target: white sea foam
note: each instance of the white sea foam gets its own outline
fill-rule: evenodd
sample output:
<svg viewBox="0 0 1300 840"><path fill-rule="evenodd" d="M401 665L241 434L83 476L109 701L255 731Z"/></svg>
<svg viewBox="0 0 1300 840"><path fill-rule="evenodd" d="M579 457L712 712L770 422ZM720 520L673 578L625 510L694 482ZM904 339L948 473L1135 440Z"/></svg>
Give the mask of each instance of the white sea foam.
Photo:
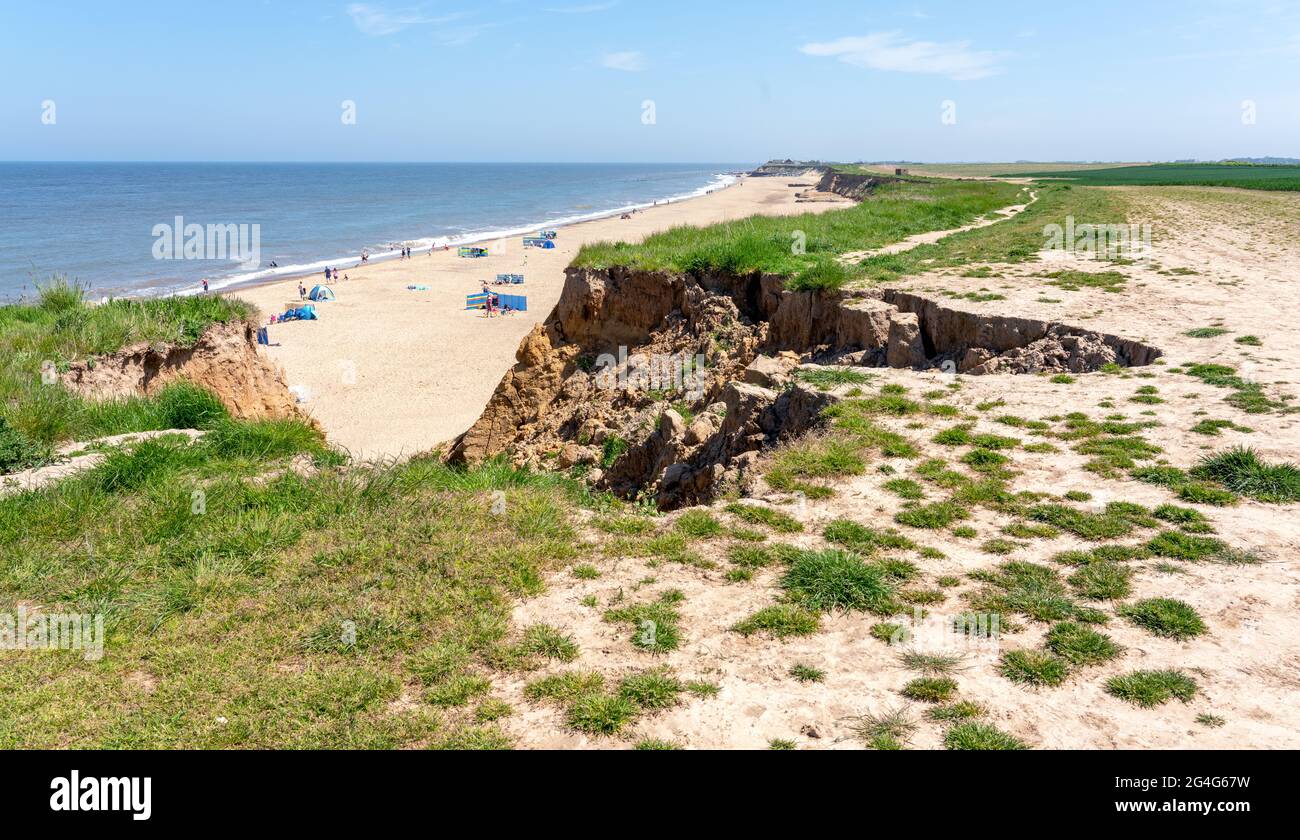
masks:
<svg viewBox="0 0 1300 840"><path fill-rule="evenodd" d="M430 250L491 241L520 236L548 228L557 228L643 209L659 204L696 198L729 186L737 181L737 175L719 173L708 183L692 191L649 202L630 204L583 214L567 215L509 228L480 230L458 229L467 231L459 235L403 240L404 244L412 248L413 253L426 253ZM349 254L272 268L267 268L209 279L209 289L215 291L273 279L322 273L326 267L350 270L360 266L361 252L357 251ZM191 282L181 287L173 286L142 290L144 296L189 295L200 293ZM389 260L400 257L400 251L385 247L368 250L370 263Z"/></svg>

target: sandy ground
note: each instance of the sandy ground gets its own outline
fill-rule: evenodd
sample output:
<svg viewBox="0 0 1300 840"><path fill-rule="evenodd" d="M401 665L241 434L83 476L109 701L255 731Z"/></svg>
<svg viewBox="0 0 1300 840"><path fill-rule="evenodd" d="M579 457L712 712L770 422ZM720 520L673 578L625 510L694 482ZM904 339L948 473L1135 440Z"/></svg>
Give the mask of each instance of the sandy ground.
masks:
<svg viewBox="0 0 1300 840"><path fill-rule="evenodd" d="M479 415L504 373L514 364L517 346L534 324L546 319L562 291L564 270L584 243L606 240L634 241L676 225L713 223L758 214L774 215L826 211L849 202L797 203L787 178L744 178L732 186L708 195L636 212L631 219L607 218L561 228L555 250L523 249L520 237L490 242L489 258L459 259L455 250L417 255L408 260L343 267L348 280L331 284L338 300L317 305L318 320L269 326L271 358L284 367L289 384L306 390L305 406L322 425L330 441L360 458L400 457L426 451L466 430ZM465 295L478 292L499 273L525 274L523 286L492 287L500 292L528 295L528 312L487 319L479 312L464 311ZM258 306L265 313L280 312L298 299L296 279L229 292ZM319 275L303 280L308 289L325 278ZM429 291L408 291L407 285L428 285Z"/></svg>
<svg viewBox="0 0 1300 840"><path fill-rule="evenodd" d="M1053 318L1147 341L1166 350L1165 364L1132 371L1153 377L1083 374L1067 385L1032 376L959 377L962 388L945 401L980 419L976 431L1025 436L992 420L1002 413L1035 419L1072 411L1159 421L1146 435L1173 466L1190 467L1202 454L1240 444L1253 446L1267 461L1300 461L1300 414L1245 414L1222 401L1229 392L1168 370L1181 361L1227 363L1265 386L1272 397L1300 393L1293 352L1300 337L1300 305L1292 291L1300 247L1290 234L1300 216L1300 195L1186 188L1124 189L1136 208L1130 219L1155 225L1155 265L1122 266L1128 285L1119 295L1085 287L1072 293L1047 284L1041 273L1066 266L1099 272L1113 267L1082 260L994 267L995 278L961 278L960 269L930 274L905 284L919 292L994 290L1008 299L983 303L949 300L946 305L981 311ZM1170 596L1190 603L1206 621L1208 634L1185 642L1157 637L1116 617L1103 629L1127 651L1115 661L1081 670L1058 688L1027 689L998 675L997 655L1008 650L1040 647L1046 626L1018 619L1025 629L1002 637L998 650L969 649L957 673L958 699L976 700L989 710L985 720L1039 748L1298 748L1300 740L1300 504L1274 505L1247 500L1228 508L1180 503L1168 490L1136 481L1104 479L1082 469L1085 458L1058 440L1059 453L1015 453L1015 490L1091 492L1090 508L1114 501L1193 506L1209 517L1222 541L1267 558L1258 566L1184 562L1176 572L1154 559L1134 563L1133 599ZM517 627L543 621L572 634L583 652L577 661L542 673L578 668L599 671L611 682L632 671L667 664L683 679L715 682L720 694L642 717L619 738L590 738L567 729L559 709L525 699L521 687L539 674L500 677L497 689L517 710L506 726L523 746L626 748L645 738L669 740L687 748L764 748L771 739L790 739L800 748L862 748L852 729L859 716L904 709L917 725L910 747L940 748L944 728L924 717L925 704L904 699L898 691L917 674L903 667L895 650L868 634L877 617L858 613L829 616L813 636L782 642L728 631L732 624L778 598L777 570L763 570L749 583L726 582L725 538L693 546L719 565L708 569L614 557L594 560L602 576L584 581L564 572L549 580L547 593L518 605L514 617ZM907 554L923 571L920 587L933 588L939 575L961 576L1012 559L1046 563L1058 552L1087 546L1072 536L1028 540L1007 559L980 550L1010 519L978 508L970 522L979 536L962 539L943 531L901 530L946 555L936 560ZM804 534L770 539L820 548L823 524L843 516L873 527L890 527L902 501L883 489L885 463L907 476L916 461L875 459L865 475L839 483L834 499L793 505L775 493L769 500L805 523ZM601 621L609 604L648 601L670 588L681 589L684 642L679 649L658 658L636 650L627 628ZM1200 690L1192 701L1142 709L1105 693L1107 678L1134 670L1180 668L1195 678ZM897 420L888 425L918 443L927 456L953 458L958 453L929 440L952 420ZM873 385L898 382L915 395L950 384L952 375L882 369ZM979 586L965 577L930 613L948 617L965 609L963 596ZM1187 431L1204 418L1226 418L1254 430L1209 437ZM786 673L795 662L826 670L823 683L799 683ZM1164 402L1152 405L1127 400L1141 385L1155 385ZM1210 339L1185 336L1187 330L1220 322L1230 333ZM1247 334L1259 336L1262 347L1243 346L1232 339ZM1225 720L1217 729L1196 721L1202 713ZM1155 533L1145 529L1121 542L1138 543ZM998 399L1004 404L982 413L977 404ZM1090 602L1113 613L1110 602Z"/></svg>

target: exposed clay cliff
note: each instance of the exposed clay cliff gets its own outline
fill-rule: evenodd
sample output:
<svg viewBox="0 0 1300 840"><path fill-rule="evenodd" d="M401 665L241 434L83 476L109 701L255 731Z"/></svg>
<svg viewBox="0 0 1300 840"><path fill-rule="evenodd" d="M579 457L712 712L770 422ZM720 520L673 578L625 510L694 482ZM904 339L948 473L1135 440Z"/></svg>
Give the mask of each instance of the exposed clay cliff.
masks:
<svg viewBox="0 0 1300 840"><path fill-rule="evenodd" d="M829 170L824 173L816 188L820 192L833 193L837 195L859 201L866 199L881 184L900 181L897 177L873 174L851 174Z"/></svg>
<svg viewBox="0 0 1300 840"><path fill-rule="evenodd" d="M241 419L287 418L300 415L281 371L257 350L254 326L241 321L211 324L192 347L139 344L89 361L75 363L62 377L63 384L78 394L95 399L106 399L151 395L170 382L183 379L209 390L220 399L232 416Z"/></svg>
<svg viewBox="0 0 1300 840"><path fill-rule="evenodd" d="M479 420L452 445L451 460L470 463L507 452L516 463L567 468L585 464L592 484L626 497L649 494L665 509L707 499L721 482L741 482L757 451L815 426L833 397L801 383L795 368L817 364L929 369L974 375L1096 370L1106 364L1145 365L1161 355L1158 349L1130 340L1056 322L965 312L917 295L889 290L791 292L779 277L762 275L693 274L677 275L614 268L609 270L569 269L563 293L553 313L521 342L516 365L507 373Z"/></svg>

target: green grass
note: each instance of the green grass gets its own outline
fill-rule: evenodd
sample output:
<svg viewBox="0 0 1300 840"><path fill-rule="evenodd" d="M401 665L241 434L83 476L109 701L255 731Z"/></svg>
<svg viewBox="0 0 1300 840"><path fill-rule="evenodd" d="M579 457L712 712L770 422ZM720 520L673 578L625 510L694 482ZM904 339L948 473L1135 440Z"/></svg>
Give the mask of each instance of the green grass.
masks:
<svg viewBox="0 0 1300 840"><path fill-rule="evenodd" d="M957 690L957 683L949 677L919 677L908 682L901 690L901 694L909 699L932 703L947 702Z"/></svg>
<svg viewBox="0 0 1300 840"><path fill-rule="evenodd" d="M820 498L830 494L829 488L809 483L809 479L822 480L863 474L867 467L859 447L851 442L831 437L806 437L786 445L777 451L764 477L766 481L773 489L783 492L803 492L810 498Z"/></svg>
<svg viewBox="0 0 1300 840"><path fill-rule="evenodd" d="M972 721L966 721L955 725L948 730L944 738L944 746L950 750L1024 750L1029 749L1028 745L1011 735L1002 731L991 725Z"/></svg>
<svg viewBox="0 0 1300 840"><path fill-rule="evenodd" d="M679 695L686 690L686 686L666 668L656 668L627 676L618 685L618 695L644 709L655 710L669 708L680 703Z"/></svg>
<svg viewBox="0 0 1300 840"><path fill-rule="evenodd" d="M773 508L759 505L751 505L738 502L726 504L725 511L749 523L768 527L781 533L797 533L803 531L803 525L793 517Z"/></svg>
<svg viewBox="0 0 1300 840"><path fill-rule="evenodd" d="M566 714L566 724L575 731L598 736L611 736L617 734L637 717L641 710L633 701L622 696L597 693L581 695L570 705Z"/></svg>
<svg viewBox="0 0 1300 840"><path fill-rule="evenodd" d="M1150 598L1120 607L1117 612L1135 624L1156 635L1184 641L1207 632L1206 625L1194 608L1182 601L1166 598Z"/></svg>
<svg viewBox="0 0 1300 840"><path fill-rule="evenodd" d="M971 576L985 583L986 587L969 596L970 605L978 611L999 613L1016 612L1022 613L1037 621L1052 622L1092 616L1080 608L1069 595L1057 572L1049 567L1023 561L1009 561L991 571L980 571Z"/></svg>
<svg viewBox="0 0 1300 840"><path fill-rule="evenodd" d="M693 509L685 512L676 520L674 526L677 531L690 538L697 539L705 539L721 535L724 531L721 525L707 510Z"/></svg>
<svg viewBox="0 0 1300 840"><path fill-rule="evenodd" d="M850 731L869 748L880 750L903 750L916 729L916 725L906 709L898 709L876 715L865 715L854 720L850 725Z"/></svg>
<svg viewBox="0 0 1300 840"><path fill-rule="evenodd" d="M960 227L983 213L1012 204L1020 187L998 182L914 181L881 186L872 197L850 208L789 216L757 216L703 227L681 226L648 237L639 244L602 242L585 245L573 261L574 267L600 269L618 265L637 269L676 272L724 272L742 274L758 271L787 277L789 286L796 289L837 288L863 272L859 266L845 266L834 259L845 252L876 248L922 232ZM804 249L794 248L796 230L804 234Z"/></svg>
<svg viewBox="0 0 1300 840"><path fill-rule="evenodd" d="M1043 229L1048 224L1063 225L1066 217L1072 215L1078 219L1086 218L1096 223L1123 222L1127 219L1124 197L1107 191L1064 187L1045 184L1037 188L1039 199L1017 216L990 226L948 236L936 243L922 245L899 254L883 254L867 258L862 265L867 277L876 282L892 282L904 277L944 268L966 268L973 264L1000 263L1019 263L1036 260L1044 242Z"/></svg>
<svg viewBox="0 0 1300 840"><path fill-rule="evenodd" d="M848 368L825 367L813 370L807 369L800 369L795 371L795 378L812 385L820 391L829 391L844 385L859 385L868 383L872 377L864 372L856 369Z"/></svg>
<svg viewBox="0 0 1300 840"><path fill-rule="evenodd" d="M912 500L918 500L924 498L924 491L921 485L915 481L910 479L898 478L884 483L883 488L903 499Z"/></svg>
<svg viewBox="0 0 1300 840"><path fill-rule="evenodd" d="M1110 678L1106 684L1106 691L1115 697L1145 708L1155 707L1175 698L1186 704L1196 695L1198 689L1195 681L1181 671L1173 669L1136 671Z"/></svg>
<svg viewBox="0 0 1300 840"><path fill-rule="evenodd" d="M892 579L879 567L868 563L854 553L836 550L803 551L790 562L780 584L791 601L811 612L823 612L832 610L865 611L880 615L888 615L898 611L897 589Z"/></svg>
<svg viewBox="0 0 1300 840"><path fill-rule="evenodd" d="M1260 414L1286 409L1285 403L1268 397L1260 384L1241 378L1232 367L1218 364L1200 363L1188 365L1182 368L1182 372L1215 387L1230 389L1232 393L1224 400L1245 413Z"/></svg>
<svg viewBox="0 0 1300 840"><path fill-rule="evenodd" d="M1062 622L1052 626L1046 637L1046 647L1053 653L1073 665L1082 666L1098 664L1111 660L1122 654L1123 649L1105 634L1075 622Z"/></svg>
<svg viewBox="0 0 1300 840"><path fill-rule="evenodd" d="M970 512L964 505L952 500L915 506L899 511L894 518L897 523L911 527L931 530L945 528L957 521L969 518Z"/></svg>
<svg viewBox="0 0 1300 840"><path fill-rule="evenodd" d="M788 673L791 677L800 682L823 682L827 673L823 670L800 663L794 665L789 669Z"/></svg>
<svg viewBox="0 0 1300 840"><path fill-rule="evenodd" d="M795 636L805 636L816 632L820 627L820 620L818 614L793 604L776 604L759 610L731 627L737 633L747 636L765 632L775 638L785 638Z"/></svg>
<svg viewBox="0 0 1300 840"><path fill-rule="evenodd" d="M934 653L927 653L920 651L910 650L899 654L899 662L902 667L930 676L942 676L950 674L957 670L965 658L960 654Z"/></svg>
<svg viewBox="0 0 1300 840"><path fill-rule="evenodd" d="M1055 687L1063 683L1069 673L1069 663L1064 659L1049 651L1029 650L1017 650L1008 652L1002 656L999 671L1001 675L1010 681L1027 685Z"/></svg>
<svg viewBox="0 0 1300 840"><path fill-rule="evenodd" d="M501 746L503 738L475 722L473 698L484 698L494 672L576 655L572 639L550 627L511 629L510 615L518 598L540 593L545 573L569 567L578 556L577 505L583 497L578 487L558 476L526 472L496 460L473 469L454 469L427 457L388 467L338 466L317 435L257 423L195 443L163 438L113 453L102 465L51 486L0 499L0 604L34 603L105 616L105 656L98 663L62 653L0 660L0 744L6 747L167 748L392 748L419 744ZM304 475L287 468L297 445L319 462L320 470ZM412 678L421 685L412 702L397 703ZM495 491L505 493L505 513L492 514Z"/></svg>
<svg viewBox="0 0 1300 840"><path fill-rule="evenodd" d="M978 718L986 714L986 709L981 705L973 701L961 700L950 704L932 707L926 710L926 717L935 721L956 723Z"/></svg>
<svg viewBox="0 0 1300 840"><path fill-rule="evenodd" d="M0 306L0 419L27 444L43 447L70 440L84 440L129 432L177 428L203 428L199 423L225 414L213 398L194 389L168 391L150 398L139 397L101 403L78 397L59 383L43 384L41 367L48 362L61 374L73 363L86 362L138 343L168 344L186 347L194 345L204 330L213 323L245 320L253 316L253 309L245 302L213 296L198 296L143 300L116 300L93 306L82 303L82 288L57 280L44 287L36 302ZM4 457L5 439L0 434L0 460Z"/></svg>
<svg viewBox="0 0 1300 840"><path fill-rule="evenodd" d="M1224 554L1228 548L1226 544L1217 538L1189 534L1179 531L1165 531L1152 538L1146 545L1147 550L1155 555L1183 561L1196 562L1212 560Z"/></svg>
<svg viewBox="0 0 1300 840"><path fill-rule="evenodd" d="M1131 592L1132 570L1118 563L1103 561L1096 561L1083 566L1068 578L1068 582L1080 597L1091 600L1117 600L1127 597Z"/></svg>
<svg viewBox="0 0 1300 840"><path fill-rule="evenodd" d="M916 546L911 539L896 531L870 528L848 519L837 519L828 524L823 531L823 535L828 541L842 545L858 553L870 555L882 549L910 549Z"/></svg>
<svg viewBox="0 0 1300 840"><path fill-rule="evenodd" d="M1271 503L1289 503L1300 499L1300 468L1290 463L1270 464L1262 460L1254 450L1246 447L1237 447L1226 451L1206 456L1189 473L1194 478L1218 482L1230 491L1259 501Z"/></svg>
<svg viewBox="0 0 1300 840"><path fill-rule="evenodd" d="M1199 338L1212 338L1227 334L1229 330L1219 327L1202 327L1192 329L1185 332L1184 335L1188 337Z"/></svg>
<svg viewBox="0 0 1300 840"><path fill-rule="evenodd" d="M604 615L606 622L628 624L632 630L631 642L637 648L655 654L665 653L676 649L681 645L680 613L676 606L682 599L680 592L671 589L655 600L607 610Z"/></svg>
<svg viewBox="0 0 1300 840"><path fill-rule="evenodd" d="M1253 433L1253 429L1239 425L1230 420L1224 419L1203 419L1190 428L1190 432L1210 436L1219 436L1222 430L1226 429L1243 433Z"/></svg>
<svg viewBox="0 0 1300 840"><path fill-rule="evenodd" d="M1066 291L1078 291L1083 288L1094 288L1106 292L1117 293L1121 292L1128 278L1120 272L1114 271L1093 272L1077 270L1060 270L1046 273L1042 276L1049 278L1048 284Z"/></svg>
<svg viewBox="0 0 1300 840"><path fill-rule="evenodd" d="M1065 179L1080 186L1162 186L1185 185L1231 187L1246 189L1291 191L1300 190L1300 166L1223 163L1163 163L1158 164L1092 169L1042 171L1022 173L1018 177Z"/></svg>

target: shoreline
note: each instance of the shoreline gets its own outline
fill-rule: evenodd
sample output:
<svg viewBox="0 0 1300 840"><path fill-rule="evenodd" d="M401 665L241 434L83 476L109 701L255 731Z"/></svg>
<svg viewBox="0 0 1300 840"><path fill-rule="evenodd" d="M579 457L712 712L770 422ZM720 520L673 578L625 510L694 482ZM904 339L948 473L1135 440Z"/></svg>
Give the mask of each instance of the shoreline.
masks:
<svg viewBox="0 0 1300 840"><path fill-rule="evenodd" d="M328 283L337 299L315 304L317 320L267 324L270 345L260 351L284 369L287 383L301 396L300 406L323 426L329 440L360 459L401 458L435 449L472 426L501 380L514 364L522 339L554 309L565 284L565 270L584 244L599 241L635 241L679 225L705 225L753 216L816 213L851 205L849 200L800 204L785 179L739 177L733 184L695 197L557 227L555 249L523 248L518 236L487 238L501 244L481 259L458 258L456 250L421 251L406 259L375 260L342 269L348 279ZM211 293L244 299L260 310L261 320L299 304L298 286L325 282L318 271ZM523 274L526 282L507 291L525 297L527 309L487 318L480 310L466 310L467 296L478 293L499 274Z"/></svg>
<svg viewBox="0 0 1300 840"><path fill-rule="evenodd" d="M587 215L566 217L508 229L477 232L446 238L440 237L408 241L426 243L412 247L412 254L426 255L430 252L448 251L459 247L520 237L542 229L564 230L586 223L610 219L623 214L688 202L724 191L737 185L749 176L743 173L719 173L710 183L692 192L650 202L624 206ZM403 259L398 251L386 251L372 255L363 263L359 253L337 260L319 260L301 267L306 270L242 280L235 280L223 285L210 284L209 294L226 295L277 283L316 278L323 282L323 269L351 261L355 263L350 267L343 265L344 271L354 271L363 267L383 264ZM183 289L157 295L161 297L203 294L202 289ZM731 179L725 183L718 183L724 179Z"/></svg>

